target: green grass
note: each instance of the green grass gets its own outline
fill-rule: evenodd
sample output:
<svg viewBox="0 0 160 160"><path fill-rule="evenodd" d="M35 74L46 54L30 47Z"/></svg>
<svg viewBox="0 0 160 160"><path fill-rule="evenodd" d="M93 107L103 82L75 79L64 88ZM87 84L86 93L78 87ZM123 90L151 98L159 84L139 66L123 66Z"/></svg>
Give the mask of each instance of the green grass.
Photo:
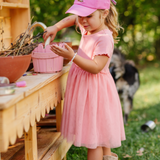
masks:
<svg viewBox="0 0 160 160"><path fill-rule="evenodd" d="M140 77L140 87L138 91L136 92L133 103L134 107L129 117L128 123L129 124L125 125L126 140L122 142L122 146L118 148L114 149L112 149L112 152L114 152L118 154L119 158L119 160L160 160L160 105L160 62L153 64L141 69L139 69ZM87 160L87 149L84 147L78 147L72 146L69 151L67 155L67 160ZM143 133L140 128L142 124L146 123L149 120L155 121L153 120L157 119L159 123L156 123L156 127L154 131L150 131L146 133ZM139 156L138 157L137 152L140 148L144 148L143 156ZM132 156L129 158L124 158L125 154L126 155Z"/></svg>

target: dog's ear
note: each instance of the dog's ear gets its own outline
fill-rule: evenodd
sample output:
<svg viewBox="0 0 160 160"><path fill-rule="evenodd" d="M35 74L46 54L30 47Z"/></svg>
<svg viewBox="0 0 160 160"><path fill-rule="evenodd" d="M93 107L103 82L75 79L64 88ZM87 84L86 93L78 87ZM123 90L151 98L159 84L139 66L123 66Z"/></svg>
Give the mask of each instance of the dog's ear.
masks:
<svg viewBox="0 0 160 160"><path fill-rule="evenodd" d="M113 54L111 60L111 65L113 66L114 65L115 79L117 79L121 77L122 77L125 72L125 68L124 65L125 61L124 60L120 54Z"/></svg>
<svg viewBox="0 0 160 160"><path fill-rule="evenodd" d="M132 65L133 67L137 67L136 66L133 60L126 60L125 63Z"/></svg>

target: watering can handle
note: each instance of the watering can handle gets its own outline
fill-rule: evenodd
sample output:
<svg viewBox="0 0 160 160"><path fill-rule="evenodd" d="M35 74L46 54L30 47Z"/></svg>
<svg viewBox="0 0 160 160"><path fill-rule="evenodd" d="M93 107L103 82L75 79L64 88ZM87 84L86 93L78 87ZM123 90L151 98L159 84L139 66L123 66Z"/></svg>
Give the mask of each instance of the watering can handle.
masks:
<svg viewBox="0 0 160 160"><path fill-rule="evenodd" d="M39 27L41 27L44 31L47 27L44 23L40 22L34 22L31 27L30 30L34 27L34 28ZM51 37L48 37L45 43L45 47L50 44L50 41Z"/></svg>
<svg viewBox="0 0 160 160"><path fill-rule="evenodd" d="M50 44L50 41L51 37L49 36L46 41L45 43L45 47Z"/></svg>

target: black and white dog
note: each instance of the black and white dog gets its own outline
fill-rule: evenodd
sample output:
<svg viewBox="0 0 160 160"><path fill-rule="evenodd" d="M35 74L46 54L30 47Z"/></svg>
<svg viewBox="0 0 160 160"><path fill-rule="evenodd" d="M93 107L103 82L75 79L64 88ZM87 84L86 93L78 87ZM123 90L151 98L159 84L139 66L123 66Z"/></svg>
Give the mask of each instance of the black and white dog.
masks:
<svg viewBox="0 0 160 160"><path fill-rule="evenodd" d="M110 65L110 72L115 82L117 90L121 99L124 113L124 123L127 123L128 117L129 114L133 107L133 98L135 93L139 87L140 84L139 75L137 68L135 66L134 62L131 60L126 60L123 54L118 49L114 49L114 50Z"/></svg>

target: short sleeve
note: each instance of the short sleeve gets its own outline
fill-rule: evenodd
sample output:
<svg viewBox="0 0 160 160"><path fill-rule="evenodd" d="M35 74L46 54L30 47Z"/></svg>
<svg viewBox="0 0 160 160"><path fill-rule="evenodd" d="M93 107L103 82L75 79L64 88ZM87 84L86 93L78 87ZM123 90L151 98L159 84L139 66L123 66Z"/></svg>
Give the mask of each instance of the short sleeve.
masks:
<svg viewBox="0 0 160 160"><path fill-rule="evenodd" d="M111 37L108 33L108 35L100 36L97 41L93 55L95 56L98 55L105 55L110 58L112 55L114 47L114 42L112 36Z"/></svg>

